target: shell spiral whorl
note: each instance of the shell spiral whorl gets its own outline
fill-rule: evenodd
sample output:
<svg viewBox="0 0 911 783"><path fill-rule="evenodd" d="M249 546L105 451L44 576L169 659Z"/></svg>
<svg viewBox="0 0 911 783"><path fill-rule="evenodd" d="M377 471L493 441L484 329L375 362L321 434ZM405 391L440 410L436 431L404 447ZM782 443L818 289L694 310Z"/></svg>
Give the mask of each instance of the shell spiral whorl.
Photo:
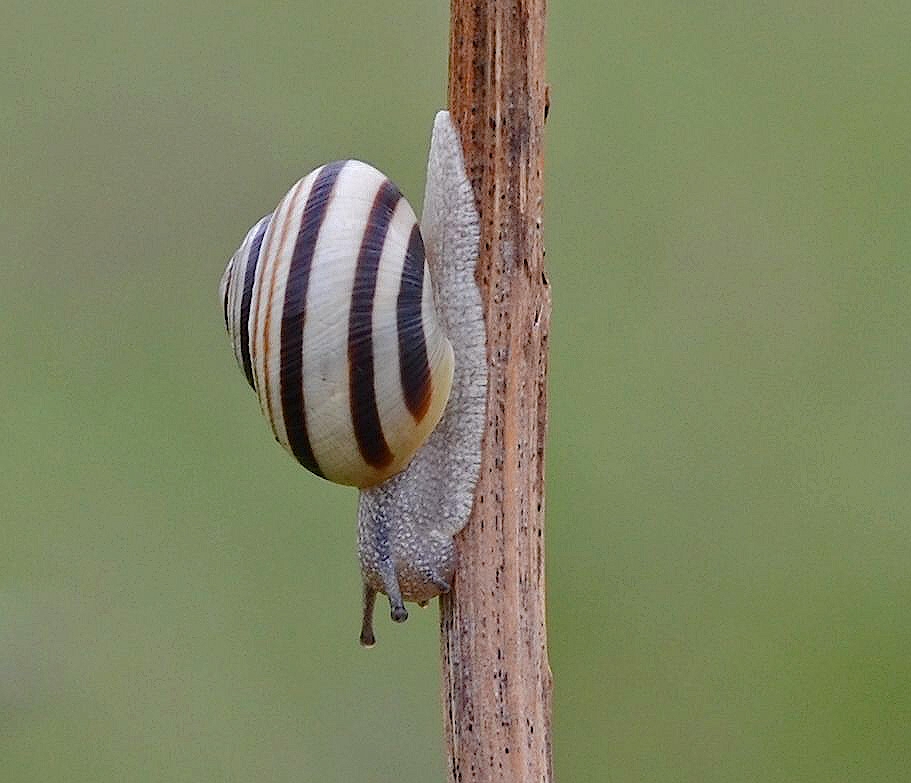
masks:
<svg viewBox="0 0 911 783"><path fill-rule="evenodd" d="M225 321L238 363L256 394L277 440L307 469L331 481L362 487L374 486L403 469L439 421L449 396L453 372L453 349L438 323L421 234L414 213L395 185L377 170L360 161L348 160L323 165L296 183L273 212L253 226L227 265L221 284Z"/></svg>

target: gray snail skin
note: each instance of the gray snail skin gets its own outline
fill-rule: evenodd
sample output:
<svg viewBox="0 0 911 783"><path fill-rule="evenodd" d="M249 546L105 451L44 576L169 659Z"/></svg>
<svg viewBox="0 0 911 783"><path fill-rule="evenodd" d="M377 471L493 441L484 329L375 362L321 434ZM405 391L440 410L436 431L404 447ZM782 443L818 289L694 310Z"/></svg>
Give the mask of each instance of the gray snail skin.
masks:
<svg viewBox="0 0 911 783"><path fill-rule="evenodd" d="M326 480L359 487L358 548L364 588L361 644L374 645L372 615L377 592L388 595L393 621L407 620L406 600L423 604L451 588L457 564L453 536L464 527L470 513L478 477L485 416L487 373L483 312L475 277L479 237L478 217L457 134L448 112L438 112L433 128L421 225L396 186L375 168L353 159L323 165L296 183L272 213L255 224L228 263L220 285L226 327L237 361L277 439L301 465Z"/></svg>

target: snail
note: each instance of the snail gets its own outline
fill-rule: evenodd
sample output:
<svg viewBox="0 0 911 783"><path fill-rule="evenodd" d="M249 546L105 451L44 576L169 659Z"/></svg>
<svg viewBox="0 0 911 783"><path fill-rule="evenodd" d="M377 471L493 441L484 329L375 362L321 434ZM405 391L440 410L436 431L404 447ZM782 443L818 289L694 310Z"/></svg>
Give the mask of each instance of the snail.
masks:
<svg viewBox="0 0 911 783"><path fill-rule="evenodd" d="M487 375L484 321L475 277L480 228L473 193L466 174L458 136L448 112L439 112L434 122L421 223L396 186L374 167L353 159L324 164L296 183L272 212L254 224L227 265L219 287L226 328L239 365L279 443L306 469L328 480L359 488L358 547L363 585L362 646L374 645L373 612L377 592L388 595L392 620L407 620L406 600L422 604L451 589L457 563L453 536L465 525L473 503L485 417Z"/></svg>

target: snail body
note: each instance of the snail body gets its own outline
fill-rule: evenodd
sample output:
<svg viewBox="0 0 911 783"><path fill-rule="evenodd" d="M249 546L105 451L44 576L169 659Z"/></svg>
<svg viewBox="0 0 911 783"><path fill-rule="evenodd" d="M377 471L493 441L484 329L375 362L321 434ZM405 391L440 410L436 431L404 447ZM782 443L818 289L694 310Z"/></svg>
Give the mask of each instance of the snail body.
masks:
<svg viewBox="0 0 911 783"><path fill-rule="evenodd" d="M354 159L322 165L294 185L273 212L254 225L228 263L220 287L226 326L238 362L277 440L308 470L328 480L361 488L358 516L358 544L364 588L363 645L373 644L372 609L378 590L389 595L392 619L406 620L405 599L422 603L450 589L455 569L454 535L467 522L478 474L486 392L486 361L483 318L475 278L479 223L457 136L447 112L440 112L435 121L421 226L397 187L375 168Z"/></svg>

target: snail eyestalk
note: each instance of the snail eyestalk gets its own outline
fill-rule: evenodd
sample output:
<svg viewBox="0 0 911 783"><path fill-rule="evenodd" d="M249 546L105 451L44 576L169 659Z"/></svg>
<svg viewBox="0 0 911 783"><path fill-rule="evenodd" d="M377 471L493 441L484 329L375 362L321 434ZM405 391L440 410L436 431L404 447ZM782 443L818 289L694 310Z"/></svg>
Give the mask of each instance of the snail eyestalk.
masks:
<svg viewBox="0 0 911 783"><path fill-rule="evenodd" d="M360 635L360 645L366 648L375 646L375 638L373 628L373 618L375 602L377 591L365 584L363 594L363 614L362 627Z"/></svg>

